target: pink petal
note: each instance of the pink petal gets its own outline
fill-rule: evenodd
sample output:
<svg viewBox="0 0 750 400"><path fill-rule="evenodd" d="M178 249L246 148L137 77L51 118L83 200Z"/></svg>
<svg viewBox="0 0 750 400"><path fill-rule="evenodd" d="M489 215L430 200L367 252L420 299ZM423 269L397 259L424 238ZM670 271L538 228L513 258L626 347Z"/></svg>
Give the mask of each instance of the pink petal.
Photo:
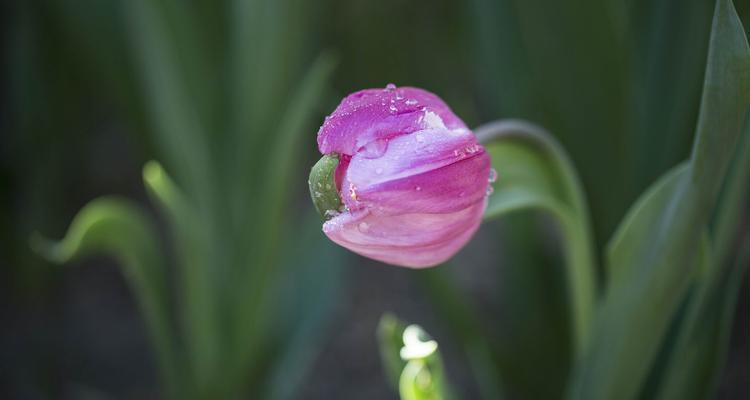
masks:
<svg viewBox="0 0 750 400"><path fill-rule="evenodd" d="M486 177L489 175L490 161L486 153L483 151L455 163L419 174L377 184L358 191L359 202L363 204L375 214L418 213L443 213L457 211L471 206L486 197L488 182Z"/></svg>
<svg viewBox="0 0 750 400"><path fill-rule="evenodd" d="M465 130L450 131L445 129L433 129L420 131L394 138L387 142L385 151L380 157L370 158L366 152L359 152L352 157L348 167L345 179L343 200L350 209L378 206L378 210L389 207L388 199L401 202L393 205L404 212L444 212L456 210L458 204L472 203L484 196L487 184L482 178L488 176L490 165L489 157L481 146L477 145L474 135L470 132ZM386 203L380 204L378 199L383 199Z"/></svg>
<svg viewBox="0 0 750 400"><path fill-rule="evenodd" d="M336 243L358 254L387 263L415 268L433 266L445 261L459 251L478 229L486 204L484 197L474 205L455 212L447 213L415 213L387 216L377 216L365 210L344 213L326 222L323 227L325 234Z"/></svg>
<svg viewBox="0 0 750 400"><path fill-rule="evenodd" d="M468 129L465 125L438 96L421 89L409 87L387 89L368 89L356 92L344 98L337 108L326 120L318 132L318 149L324 154L334 153L351 155L367 144L380 139L387 139L404 134L428 128L430 120L425 120L424 115L428 111L439 117L447 129Z"/></svg>

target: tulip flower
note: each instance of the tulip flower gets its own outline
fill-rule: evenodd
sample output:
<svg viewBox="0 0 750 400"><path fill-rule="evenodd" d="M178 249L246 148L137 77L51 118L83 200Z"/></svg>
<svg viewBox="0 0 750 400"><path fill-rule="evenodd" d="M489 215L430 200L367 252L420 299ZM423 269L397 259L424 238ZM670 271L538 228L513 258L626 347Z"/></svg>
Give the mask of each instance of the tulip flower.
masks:
<svg viewBox="0 0 750 400"><path fill-rule="evenodd" d="M422 89L407 87L398 88L390 84L384 89L365 89L347 96L321 126L317 138L319 149L324 156L313 168L310 178L310 191L317 208L327 219L323 226L324 233L334 242L358 254L390 264L416 268L434 266L450 258L464 246L479 227L486 205L491 173L489 156L470 130L439 97Z"/></svg>

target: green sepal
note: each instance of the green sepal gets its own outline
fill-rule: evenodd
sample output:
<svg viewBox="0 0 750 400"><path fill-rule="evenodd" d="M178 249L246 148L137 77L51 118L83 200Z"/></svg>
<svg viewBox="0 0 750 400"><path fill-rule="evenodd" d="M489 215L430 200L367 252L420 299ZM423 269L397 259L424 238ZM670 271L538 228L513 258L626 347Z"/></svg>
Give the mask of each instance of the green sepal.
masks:
<svg viewBox="0 0 750 400"><path fill-rule="evenodd" d="M342 206L342 202L336 187L335 180L335 172L339 162L338 155L333 154L324 155L312 168L308 182L311 198L316 209L321 216L327 220L331 218L337 213L341 211Z"/></svg>

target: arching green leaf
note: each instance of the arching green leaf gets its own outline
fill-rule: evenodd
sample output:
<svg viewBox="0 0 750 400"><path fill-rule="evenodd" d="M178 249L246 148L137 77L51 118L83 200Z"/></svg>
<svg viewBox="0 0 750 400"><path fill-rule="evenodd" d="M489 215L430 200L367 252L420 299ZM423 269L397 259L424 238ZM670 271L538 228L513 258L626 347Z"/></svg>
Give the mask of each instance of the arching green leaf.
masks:
<svg viewBox="0 0 750 400"><path fill-rule="evenodd" d="M103 197L90 202L77 214L64 238L58 242L51 242L38 236L32 238L32 247L49 260L58 263L65 263L85 257L92 254L105 254L113 256L121 263L124 275L132 288L144 315L154 342L169 395L175 395L179 389L178 385L181 368L175 350L173 326L170 326L169 297L167 292L164 261L154 227L138 206L127 200L114 197Z"/></svg>
<svg viewBox="0 0 750 400"><path fill-rule="evenodd" d="M581 350L585 342L593 310L596 291L595 285L596 279L588 212L582 189L572 164L559 144L540 128L526 122L510 120L487 125L476 129L477 135L491 156L492 164L499 176L489 200L485 220L514 211L534 208L549 212L558 222L563 238L563 250L566 258L571 308L574 320L573 327L574 348Z"/></svg>

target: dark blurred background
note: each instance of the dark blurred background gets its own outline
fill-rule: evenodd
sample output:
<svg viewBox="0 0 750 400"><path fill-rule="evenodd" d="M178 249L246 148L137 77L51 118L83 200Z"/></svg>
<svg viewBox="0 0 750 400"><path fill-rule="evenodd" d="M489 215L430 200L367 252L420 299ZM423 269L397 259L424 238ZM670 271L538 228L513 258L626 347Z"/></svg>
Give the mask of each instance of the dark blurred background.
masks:
<svg viewBox="0 0 750 400"><path fill-rule="evenodd" d="M318 154L314 136L319 124L343 96L357 89L395 84L423 87L438 94L471 126L506 117L523 117L545 126L564 143L583 179L593 214L597 242L602 247L629 206L649 183L688 154L697 112L713 3L709 1L490 1L325 0L309 4L282 28L295 32L273 44L303 60L292 68L305 69L320 52L328 51L338 60L325 95L314 103L316 119L304 137L304 157L290 182L299 198L290 206L308 209L306 175ZM35 0L1 2L0 11L2 38L2 97L0 101L0 390L0 399L138 399L159 398L159 385L149 342L135 300L112 258L96 257L62 266L51 265L32 252L27 242L34 231L61 238L75 213L90 200L105 194L118 194L135 200L153 213L140 177L144 162L161 158L147 121L148 97L139 92L140 78L121 5L124 0ZM543 399L563 387L559 378L568 358L564 296L554 228L544 216L526 213L483 226L479 235L449 267L466 295L487 318L486 327L499 338L495 350L511 393L533 393ZM406 321L420 323L438 339L446 356L449 378L467 398L478 398L478 389L465 358L417 273L350 255L342 272L344 283L323 339L295 399L397 399L381 372L374 333L380 314L390 310ZM750 389L750 285L746 276L736 313L728 361L720 385L720 398L743 398ZM199 24L190 27L213 62L222 58L227 6L222 2L194 0L174 3L197 10ZM746 27L750 19L750 1L735 1ZM286 87L295 84L298 76L291 73L277 77ZM222 77L196 75L211 85Z"/></svg>

